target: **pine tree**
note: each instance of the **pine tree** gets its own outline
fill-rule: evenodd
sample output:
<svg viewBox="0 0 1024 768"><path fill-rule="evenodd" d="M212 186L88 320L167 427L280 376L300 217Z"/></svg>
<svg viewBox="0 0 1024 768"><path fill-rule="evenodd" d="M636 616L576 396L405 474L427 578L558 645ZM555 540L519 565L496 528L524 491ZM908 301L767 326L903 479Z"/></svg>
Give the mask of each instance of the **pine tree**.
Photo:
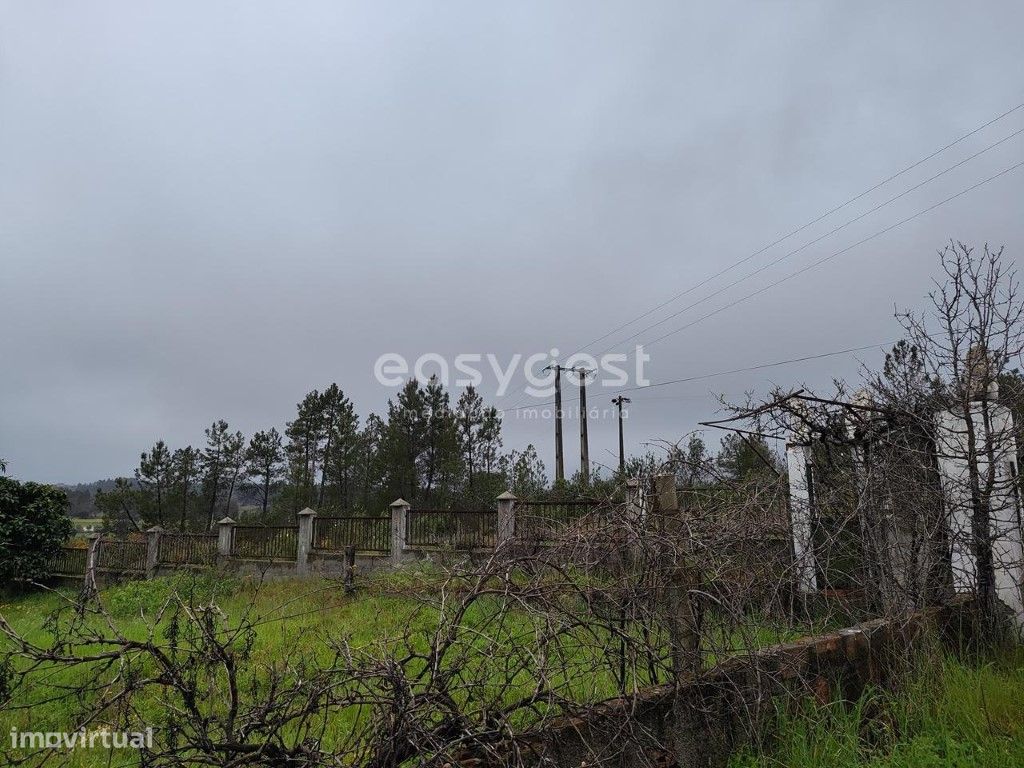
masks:
<svg viewBox="0 0 1024 768"><path fill-rule="evenodd" d="M675 458L675 472L678 484L686 488L697 486L709 481L713 473L712 458L701 435L696 432L690 435L685 451L679 451Z"/></svg>
<svg viewBox="0 0 1024 768"><path fill-rule="evenodd" d="M245 455L246 443L243 435L239 430L232 434L227 434L224 439L222 456L223 460L224 506L224 515L229 516L231 504L235 490L245 479L246 468Z"/></svg>
<svg viewBox="0 0 1024 768"><path fill-rule="evenodd" d="M135 477L139 486L141 499L144 506L144 514L147 522L162 526L166 524L165 515L166 498L173 481L173 466L170 452L163 440L158 440L149 452L141 452L139 466L135 471Z"/></svg>
<svg viewBox="0 0 1024 768"><path fill-rule="evenodd" d="M522 452L513 450L507 455L502 457L501 464L506 486L516 495L522 498L535 498L541 495L547 487L547 480L545 467L533 445L529 444Z"/></svg>
<svg viewBox="0 0 1024 768"><path fill-rule="evenodd" d="M381 510L390 500L384 497L388 489L386 484L388 475L387 464L386 441L387 426L379 416L371 413L358 437L355 484L359 491L359 498L357 505L365 511Z"/></svg>
<svg viewBox="0 0 1024 768"><path fill-rule="evenodd" d="M441 498L449 495L452 478L458 476L460 468L457 430L455 418L450 408L449 396L436 376L430 379L424 390L425 440L421 460L425 499L430 499L435 493L437 486L441 486Z"/></svg>
<svg viewBox="0 0 1024 768"><path fill-rule="evenodd" d="M759 476L775 476L781 469L781 461L764 439L758 436L744 436L737 433L731 433L721 438L720 449L716 462L723 475L735 481L740 481Z"/></svg>
<svg viewBox="0 0 1024 768"><path fill-rule="evenodd" d="M464 391L457 402L455 415L459 441L466 469L468 490L472 492L474 485L474 475L479 463L481 452L479 434L483 421L483 400L473 386L468 386Z"/></svg>
<svg viewBox="0 0 1024 768"><path fill-rule="evenodd" d="M352 404L336 384L332 383L323 393L320 400L320 429L322 430L323 450L320 460L321 468L321 477L317 500L317 508L322 507L328 482L328 475L340 469L345 475L345 482L347 483L349 452L357 429L357 418ZM345 444L339 451L338 440L344 440ZM344 491L339 488L339 495L344 495ZM335 479L341 481L337 473Z"/></svg>
<svg viewBox="0 0 1024 768"><path fill-rule="evenodd" d="M263 523L267 522L271 493L281 478L285 459L281 436L274 427L269 430L256 432L251 439L245 455L247 475L256 480L255 485L260 495Z"/></svg>
<svg viewBox="0 0 1024 768"><path fill-rule="evenodd" d="M231 439L228 423L223 420L218 420L205 430L207 444L202 455L202 486L207 508L206 527L208 531L213 529L219 499L221 498L226 467L226 448Z"/></svg>
<svg viewBox="0 0 1024 768"><path fill-rule="evenodd" d="M349 509L352 503L352 484L355 473L355 466L360 445L359 420L351 403L347 398L343 398L333 415L330 441L331 449L325 460L330 467L336 483L336 499L341 509Z"/></svg>
<svg viewBox="0 0 1024 768"><path fill-rule="evenodd" d="M482 421L478 433L478 441L480 445L480 461L485 472L489 475L495 472L502 445L501 430L502 423L498 410L491 405L483 410Z"/></svg>
<svg viewBox="0 0 1024 768"><path fill-rule="evenodd" d="M427 427L424 392L416 379L410 379L403 387L394 402L389 399L385 447L386 469L392 494L403 496L409 500L414 500L419 496L420 480L420 460L424 450Z"/></svg>
<svg viewBox="0 0 1024 768"><path fill-rule="evenodd" d="M190 519L192 512L193 489L200 477L202 457L200 452L191 446L174 450L172 457L174 507L178 510L179 520L178 527L180 531L186 531L190 526Z"/></svg>
<svg viewBox="0 0 1024 768"><path fill-rule="evenodd" d="M113 533L122 534L129 531L142 532L142 526L141 507L143 506L139 489L134 482L124 477L115 479L114 487L106 492L98 489L96 495L95 504L97 509L101 512L104 529Z"/></svg>
<svg viewBox="0 0 1024 768"><path fill-rule="evenodd" d="M317 390L313 390L297 405L297 418L286 425L285 433L289 441L287 451L289 466L293 512L298 512L301 508L312 504L316 472L322 450L323 398Z"/></svg>

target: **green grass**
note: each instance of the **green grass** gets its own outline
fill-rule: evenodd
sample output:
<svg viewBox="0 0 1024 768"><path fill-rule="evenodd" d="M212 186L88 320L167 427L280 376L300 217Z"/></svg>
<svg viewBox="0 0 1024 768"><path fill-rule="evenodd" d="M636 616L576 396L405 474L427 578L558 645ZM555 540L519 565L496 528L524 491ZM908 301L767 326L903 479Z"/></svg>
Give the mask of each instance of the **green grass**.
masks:
<svg viewBox="0 0 1024 768"><path fill-rule="evenodd" d="M943 766L958 768L1019 768L1024 765L1024 651L1016 650L987 663L968 663L950 658L925 665L902 691L887 694L879 691L870 692L854 705L806 706L801 712L780 716L770 753L758 754L749 750L733 759L730 768L928 768Z"/></svg>
<svg viewBox="0 0 1024 768"><path fill-rule="evenodd" d="M325 637L348 637L355 646L366 646L402 632L410 621L419 622L415 629L425 633L431 629L429 612L417 612L419 602L398 593L346 597L340 583L325 581L279 581L258 585L251 582L183 577L131 582L102 591L102 598L119 631L129 638L143 639L157 611L174 590L190 593L196 602L215 601L231 622L247 612L253 620L255 637L249 669L259 670L297 655L322 655L326 650ZM81 710L78 700L67 692L90 680L96 669L82 666L74 668L46 667L34 673L29 687L18 690L10 708L0 708L0 737L6 740L12 727L22 731L73 731ZM39 592L7 599L0 603L0 614L30 642L46 645L51 635L46 625L48 618L65 608L75 593L62 591L47 593ZM100 749L74 752L68 766L104 765L108 754ZM161 722L161 702L154 688L145 700L135 701L141 710L152 715L149 723Z"/></svg>
<svg viewBox="0 0 1024 768"><path fill-rule="evenodd" d="M130 582L103 590L101 598L118 629L130 638L142 639L166 600L175 592L198 604L216 603L230 625L248 613L254 625L253 645L243 684L258 689L270 666L303 658L327 661L331 653L329 639L346 638L354 649L369 648L399 653L406 637L415 651L425 651L438 624L439 613L418 596L436 591L437 573L413 570L369 576L354 596L346 596L340 582L325 580L286 580L264 583L213 576L209 574ZM507 701L521 699L536 686L532 657L522 664L511 685L503 688L489 678L494 660L483 652L496 644L506 658L536 651L536 635L545 628L540 615L503 611L497 597L476 601L465 618L461 635L466 651L463 674L481 681L483 692ZM570 700L595 701L615 696L619 689L613 671L618 666L608 654L619 645L599 630L583 626L546 648L549 682ZM14 727L21 731L72 731L83 707L70 692L98 674L93 667L62 668L50 667L33 672L31 685L16 692L14 707L0 710L0 739ZM72 601L74 592L37 592L0 602L0 614L31 642L46 645L51 635L46 622ZM717 653L708 655L710 664L732 651L794 639L800 632L784 627L752 626L743 633L725 628L715 629ZM326 721L325 743L340 743L365 715L353 709L334 711ZM154 688L134 699L149 724L160 724L167 705ZM77 752L67 765L77 767L106 764L103 750ZM524 712L511 724L525 728L544 708ZM637 665L636 684L641 687L649 683L645 667Z"/></svg>
<svg viewBox="0 0 1024 768"><path fill-rule="evenodd" d="M332 652L328 640L346 639L354 649L375 649L377 653L405 653L409 647L418 652L427 651L441 614L419 595L430 592L436 573L411 571L368 578L355 596L346 596L340 582L325 580L284 580L259 584L252 581L188 575L127 583L103 590L100 597L119 632L132 639L144 639L158 612L172 594L187 595L190 604L216 603L228 624L235 624L247 614L253 625L253 645L241 679L243 689L258 690L269 667L303 659L327 662ZM9 708L0 707L0 738L6 738L11 728L21 731L72 731L79 721L82 705L70 692L110 671L99 671L99 664L71 668L48 665L32 673L30 685L19 688ZM487 689L489 656L483 652L494 644L523 651L541 626L537 616L501 610L497 598L485 598L475 602L462 621L461 642L469 652L461 674L481 680ZM607 644L603 637L569 637L548 650L564 659L551 680L569 699L598 700L615 695L618 689L606 663L602 668L598 662ZM61 621L68 620L74 591L31 593L3 600L0 613L29 642L45 646L51 642L51 618L64 610ZM354 707L333 711L326 725L325 743L339 742L367 715ZM519 700L537 684L527 661L508 687L491 686L490 693L508 700ZM166 704L155 687L133 699L148 724L161 724ZM104 765L106 753L101 750L75 752L68 766ZM536 713L523 712L523 725ZM10 646L0 639L0 649Z"/></svg>

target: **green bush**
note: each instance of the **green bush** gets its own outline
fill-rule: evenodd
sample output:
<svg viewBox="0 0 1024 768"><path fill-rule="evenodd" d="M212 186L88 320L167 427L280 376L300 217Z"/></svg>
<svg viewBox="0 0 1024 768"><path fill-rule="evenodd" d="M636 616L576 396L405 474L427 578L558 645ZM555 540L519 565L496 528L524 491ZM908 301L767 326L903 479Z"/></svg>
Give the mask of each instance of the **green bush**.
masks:
<svg viewBox="0 0 1024 768"><path fill-rule="evenodd" d="M22 483L9 477L0 477L0 583L16 580L35 580L43 578L47 574L49 561L73 532L73 526L68 516L69 504L66 494L58 488L32 482Z"/></svg>

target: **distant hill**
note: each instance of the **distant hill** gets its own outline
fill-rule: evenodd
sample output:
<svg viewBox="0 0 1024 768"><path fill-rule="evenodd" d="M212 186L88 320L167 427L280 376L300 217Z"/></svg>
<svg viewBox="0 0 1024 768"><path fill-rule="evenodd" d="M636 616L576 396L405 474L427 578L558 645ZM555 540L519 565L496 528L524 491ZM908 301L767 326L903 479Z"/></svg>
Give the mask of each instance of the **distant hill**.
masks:
<svg viewBox="0 0 1024 768"><path fill-rule="evenodd" d="M70 517L82 519L87 518L96 518L101 516L94 503L96 490L108 491L114 489L115 479L109 478L88 483L68 484L56 484L56 486L64 490L69 500L70 506Z"/></svg>
<svg viewBox="0 0 1024 768"><path fill-rule="evenodd" d="M115 487L115 479L109 478L86 483L68 484L59 483L55 485L65 491L70 503L70 517L83 519L88 518L97 518L101 516L94 503L96 491L101 490L107 492ZM231 503L244 507L257 506L260 502L260 497L258 489L243 486L236 488Z"/></svg>
<svg viewBox="0 0 1024 768"><path fill-rule="evenodd" d="M115 486L116 481L113 477L106 479L83 483L72 484L64 483L57 483L56 486L67 491L91 491L93 494L98 489L105 491L112 490Z"/></svg>

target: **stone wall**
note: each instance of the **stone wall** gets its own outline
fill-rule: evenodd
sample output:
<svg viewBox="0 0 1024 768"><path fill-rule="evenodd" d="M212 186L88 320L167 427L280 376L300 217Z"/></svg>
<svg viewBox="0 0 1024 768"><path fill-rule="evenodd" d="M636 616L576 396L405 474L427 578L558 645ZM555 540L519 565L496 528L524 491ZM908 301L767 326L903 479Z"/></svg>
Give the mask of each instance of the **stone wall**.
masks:
<svg viewBox="0 0 1024 768"><path fill-rule="evenodd" d="M878 619L834 632L768 648L730 660L708 671L681 690L679 714L673 706L674 694L670 686L653 687L634 697L607 700L585 717L567 718L549 725L543 732L520 735L509 748L518 750L536 764L570 768L607 765L622 768L645 768L658 765L724 765L732 751L776 715L779 707L811 698L820 702L856 700L869 685L886 686L912 663L915 655L930 639L939 638L949 644L960 644L970 637L970 603L961 600L949 606L924 610L899 619ZM687 727L697 731L689 742L703 745L702 753L677 757L670 753L674 728Z"/></svg>

